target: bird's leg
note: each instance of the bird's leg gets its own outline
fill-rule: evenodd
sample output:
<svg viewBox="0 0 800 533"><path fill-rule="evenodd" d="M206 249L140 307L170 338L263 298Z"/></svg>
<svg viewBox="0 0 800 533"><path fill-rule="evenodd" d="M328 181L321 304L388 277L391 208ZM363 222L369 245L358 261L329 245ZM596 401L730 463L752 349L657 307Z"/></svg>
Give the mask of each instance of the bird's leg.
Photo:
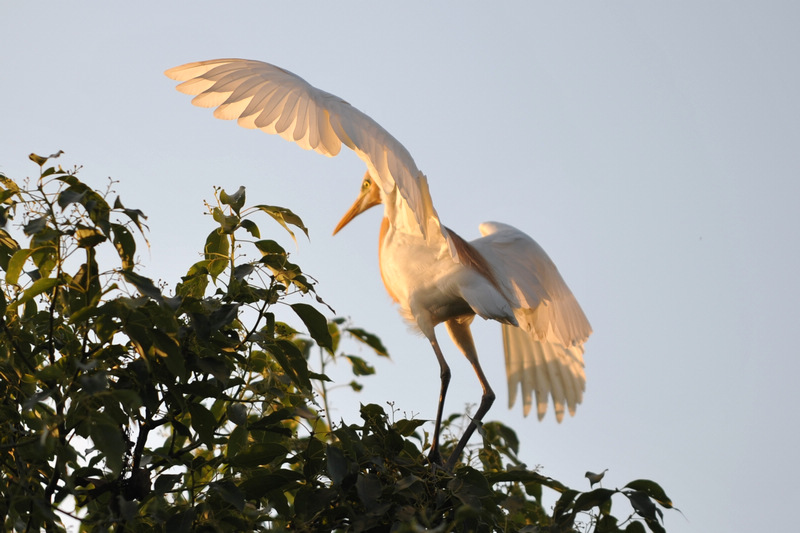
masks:
<svg viewBox="0 0 800 533"><path fill-rule="evenodd" d="M491 388L482 370L469 326L474 316L470 316L450 320L445 323L452 340L456 344L472 365L477 375L483 390L483 394L478 408L471 421L448 460L445 467L448 471L452 470L469 440L484 416L489 410L495 399L495 394Z"/></svg>
<svg viewBox="0 0 800 533"><path fill-rule="evenodd" d="M451 372L435 337L432 337L430 341L440 366L440 372L441 386L432 445L428 455L429 461L432 465L441 465L442 463L439 448L440 429L445 399L451 376Z"/></svg>

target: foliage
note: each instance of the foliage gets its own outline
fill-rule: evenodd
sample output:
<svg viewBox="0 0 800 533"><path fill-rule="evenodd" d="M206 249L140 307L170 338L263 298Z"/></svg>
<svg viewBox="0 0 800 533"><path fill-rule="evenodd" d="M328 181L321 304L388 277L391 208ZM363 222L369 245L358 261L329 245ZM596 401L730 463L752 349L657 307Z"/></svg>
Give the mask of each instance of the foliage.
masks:
<svg viewBox="0 0 800 533"><path fill-rule="evenodd" d="M146 229L144 214L87 186L72 172L50 165L50 157L31 156L41 172L35 184L21 183L0 174L0 268L4 272L0 293L0 513L5 531L63 531L66 524L79 522L81 531L363 531L600 531L645 531L639 516L652 531L662 531L659 506L669 508L672 504L657 484L641 479L620 490L596 489L582 494L527 468L516 459L519 444L513 430L494 422L482 426L483 444L451 473L427 465L423 453L429 444L420 420L399 419L376 404L361 407L361 421L331 427L324 418L329 398L324 364L346 358L356 378L375 372L365 359L341 354L340 341L344 335L366 344L380 356L387 353L377 337L338 319L329 321L307 298L321 305L313 283L276 241L263 238L254 217L267 215L288 230L307 231L299 217L287 209L266 205L247 207L244 187L231 194L219 190L210 212L216 225L205 240L203 259L193 264L172 293L136 271L136 248ZM621 524L610 514L612 495L628 498L634 512ZM550 513L542 502L543 488L561 495ZM307 337L278 319L277 312L303 324ZM315 348L322 354L319 373L308 362Z"/></svg>

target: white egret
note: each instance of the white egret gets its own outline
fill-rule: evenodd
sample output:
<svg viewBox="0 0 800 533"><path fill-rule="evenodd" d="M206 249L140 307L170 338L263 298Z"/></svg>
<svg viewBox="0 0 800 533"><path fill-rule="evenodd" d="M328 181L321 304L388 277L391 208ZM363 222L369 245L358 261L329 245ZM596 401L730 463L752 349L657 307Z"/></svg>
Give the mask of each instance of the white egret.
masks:
<svg viewBox="0 0 800 533"><path fill-rule="evenodd" d="M520 389L524 415L529 413L535 396L539 420L544 416L551 396L559 423L566 408L573 416L585 388L583 345L592 331L589 322L550 258L532 238L508 225L492 222L480 224L481 238L468 242L441 224L431 200L426 179L406 149L380 125L342 99L314 87L291 72L264 62L238 59L221 59L186 64L166 71L166 76L182 82L176 89L196 97L191 102L199 107L216 107L214 117L235 120L243 127L261 129L328 156L338 155L342 143L357 153L367 166L359 197L338 225L334 234L362 211L383 203L384 215L380 233L379 259L381 276L389 295L399 305L401 314L429 339L440 367L441 387L429 459L440 465L439 432L451 372L435 335L435 326L443 322L453 341L473 366L484 392L470 424L445 465L450 470L496 397L481 368L469 326L476 315L501 322L511 408Z"/></svg>

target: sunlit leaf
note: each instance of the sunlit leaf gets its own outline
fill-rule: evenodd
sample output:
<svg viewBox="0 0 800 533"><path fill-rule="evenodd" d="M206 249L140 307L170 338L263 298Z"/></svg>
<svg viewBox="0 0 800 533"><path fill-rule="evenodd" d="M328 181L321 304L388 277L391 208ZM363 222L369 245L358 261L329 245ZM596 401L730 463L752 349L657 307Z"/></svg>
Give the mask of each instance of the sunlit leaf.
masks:
<svg viewBox="0 0 800 533"><path fill-rule="evenodd" d="M231 234L238 228L240 219L237 215L225 215L221 209L216 206L212 211L213 218L220 224L220 230L225 234Z"/></svg>
<svg viewBox="0 0 800 533"><path fill-rule="evenodd" d="M59 278L40 278L33 283L29 288L25 290L20 298L11 304L11 306L16 307L25 303L31 300L35 297L51 290L55 287L64 282Z"/></svg>
<svg viewBox="0 0 800 533"><path fill-rule="evenodd" d="M112 240L121 261L123 270L132 270L134 266L134 258L136 250L136 243L130 231L123 225L112 223L110 226L112 233Z"/></svg>
<svg viewBox="0 0 800 533"><path fill-rule="evenodd" d="M103 233L96 228L86 227L79 227L74 234L79 246L85 248L92 248L105 241L106 237Z"/></svg>
<svg viewBox="0 0 800 533"><path fill-rule="evenodd" d="M230 261L229 252L229 240L226 234L218 227L208 235L204 248L205 258L207 262L206 267L213 281L226 269Z"/></svg>
<svg viewBox="0 0 800 533"><path fill-rule="evenodd" d="M296 243L296 239L294 234L289 227L288 223L302 230L308 238L308 230L304 225L301 219L291 211L288 209L280 207L267 205L257 205L256 208L268 214L282 226L291 236Z"/></svg>
<svg viewBox="0 0 800 533"><path fill-rule="evenodd" d="M8 264L5 279L8 284L13 285L18 283L19 276L23 268L25 263L33 251L29 249L22 249L16 251L11 257Z"/></svg>

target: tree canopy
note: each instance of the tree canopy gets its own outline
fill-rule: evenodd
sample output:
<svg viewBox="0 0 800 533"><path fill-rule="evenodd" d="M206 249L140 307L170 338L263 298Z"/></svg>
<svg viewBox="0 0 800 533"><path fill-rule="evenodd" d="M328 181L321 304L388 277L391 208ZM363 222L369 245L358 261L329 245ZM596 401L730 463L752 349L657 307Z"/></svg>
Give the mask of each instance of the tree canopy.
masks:
<svg viewBox="0 0 800 533"><path fill-rule="evenodd" d="M248 205L244 186L230 194L219 188L209 209L214 223L203 246L203 255L171 289L137 273L137 243L147 242L146 214L112 197L111 186L99 191L78 179L78 169L64 170L52 160L61 153L46 157L30 154L39 176L19 181L0 174L0 515L5 531L65 531L67 526L85 531L381 531L663 531L661 509L673 506L658 483L640 478L619 489L595 488L583 493L526 467L517 457L519 442L513 429L493 421L481 426L482 446L470 448L452 473L428 465L424 453L429 444L424 420L403 418L389 405L363 405L357 419L333 425L327 416L329 379L324 373L326 365L345 360L351 364L354 390L374 369L367 359L345 354L343 339L366 344L378 357L388 355L379 338L341 318L325 318L328 311L313 281L275 240L262 236L261 221L274 219L289 233L309 231L291 210L266 204ZM544 490L558 495L552 509L542 503ZM446 421L455 433L465 418L455 414ZM627 515L621 520L612 515L612 502ZM304 325L300 332L286 322Z"/></svg>

